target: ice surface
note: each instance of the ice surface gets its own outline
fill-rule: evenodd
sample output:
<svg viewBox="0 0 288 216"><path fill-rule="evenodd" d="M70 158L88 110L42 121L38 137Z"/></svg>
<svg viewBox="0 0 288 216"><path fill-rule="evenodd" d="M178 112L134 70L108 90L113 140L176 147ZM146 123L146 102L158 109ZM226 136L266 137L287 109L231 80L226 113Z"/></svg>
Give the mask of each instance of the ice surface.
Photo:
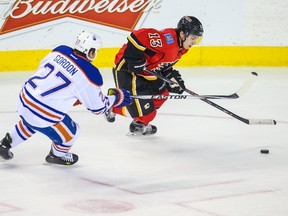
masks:
<svg viewBox="0 0 288 216"><path fill-rule="evenodd" d="M45 157L50 149L50 140L37 132L31 139L13 149L14 157L11 161L0 162L0 215L10 216L39 215L45 216L58 215L80 216L84 215L155 216L288 216L288 68L210 67L194 67L192 68L178 68L181 72L187 87L199 94L229 94L237 91L251 71L256 71L259 76L256 82L240 99L212 101L245 118L263 118L274 119L279 123L274 126L247 125L240 121L199 100L169 100L159 111L153 123L158 129L158 134L148 137L126 137L131 120L120 116L116 116L116 122L111 124L105 121L103 116L95 116L81 107L77 107L69 115L81 126L81 134L71 151L79 155L80 159L76 165L71 167L53 166L45 164ZM2 73L0 75L0 133L1 137L14 126L18 119L15 109L16 99L23 83L32 74L28 72ZM103 92L114 86L110 69L100 69L104 78ZM259 154L262 148L270 149L270 154Z"/></svg>

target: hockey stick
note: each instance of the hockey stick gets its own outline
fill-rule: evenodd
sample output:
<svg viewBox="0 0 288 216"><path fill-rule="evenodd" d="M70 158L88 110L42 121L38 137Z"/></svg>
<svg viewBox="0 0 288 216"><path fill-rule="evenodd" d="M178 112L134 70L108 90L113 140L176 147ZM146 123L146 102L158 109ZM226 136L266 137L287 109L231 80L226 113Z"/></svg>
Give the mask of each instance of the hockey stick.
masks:
<svg viewBox="0 0 288 216"><path fill-rule="evenodd" d="M183 99L198 99L202 98L213 99L236 99L233 97L224 97L215 95L200 95L196 96L192 95L185 95L175 94L172 94L168 95L135 95L131 96L131 98L138 99L178 99L176 100Z"/></svg>
<svg viewBox="0 0 288 216"><path fill-rule="evenodd" d="M161 95L142 95L132 96L132 98L143 99L198 99L202 98L211 99L236 99L243 95L254 83L258 75L256 72L251 72L251 75L253 76L249 76L242 85L235 93L228 95L171 95L167 96ZM159 78L170 84L178 84L174 82L165 77L162 77L160 74L161 78ZM154 76L158 76L158 73L157 75ZM188 89L187 89L188 91L190 90Z"/></svg>
<svg viewBox="0 0 288 216"><path fill-rule="evenodd" d="M250 119L244 118L230 111L211 101L206 98L200 98L202 101L212 106L229 115L234 118L235 118L249 125L276 125L277 122L275 120L271 119ZM163 77L163 76L150 70L146 69L145 70L145 71L151 74L168 83L169 84L178 84L168 79L167 77ZM198 94L186 88L184 91L194 96L199 96Z"/></svg>
<svg viewBox="0 0 288 216"><path fill-rule="evenodd" d="M253 84L258 76L259 75L255 72L251 72L251 76L247 79L246 80L238 90L238 91L232 94L228 95L190 95L182 95L176 94L165 96L167 95L139 95L131 96L132 98L139 99L184 99L198 99L202 98L211 99L236 99L243 95ZM169 81L169 83L175 83L168 79L167 82Z"/></svg>
<svg viewBox="0 0 288 216"><path fill-rule="evenodd" d="M171 94L167 96L165 95L139 95L131 96L132 98L139 99L184 99L198 99L202 98L211 99L236 99L243 95L253 84L255 81L258 75L256 72L251 72L252 76L249 76L248 80L247 78L246 80L238 90L238 91L232 94L228 95L197 95L199 96L193 95L181 95L177 94L171 95ZM173 83L170 79L169 82Z"/></svg>

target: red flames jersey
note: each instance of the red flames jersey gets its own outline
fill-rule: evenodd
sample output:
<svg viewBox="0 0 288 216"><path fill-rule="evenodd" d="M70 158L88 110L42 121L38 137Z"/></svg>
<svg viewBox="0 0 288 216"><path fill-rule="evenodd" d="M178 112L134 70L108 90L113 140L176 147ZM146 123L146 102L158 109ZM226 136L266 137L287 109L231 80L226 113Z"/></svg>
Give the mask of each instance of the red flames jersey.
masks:
<svg viewBox="0 0 288 216"><path fill-rule="evenodd" d="M147 59L146 68L153 71L157 72L164 71L171 68L188 50L183 48L180 41L176 31L172 28L162 29L164 30L158 30L150 28L143 28L138 30L134 30L128 37L128 42L122 46L115 58L115 69L118 71L127 67L126 63L128 59L136 61L144 57ZM141 75L148 79L154 80L156 77L145 72L142 72Z"/></svg>

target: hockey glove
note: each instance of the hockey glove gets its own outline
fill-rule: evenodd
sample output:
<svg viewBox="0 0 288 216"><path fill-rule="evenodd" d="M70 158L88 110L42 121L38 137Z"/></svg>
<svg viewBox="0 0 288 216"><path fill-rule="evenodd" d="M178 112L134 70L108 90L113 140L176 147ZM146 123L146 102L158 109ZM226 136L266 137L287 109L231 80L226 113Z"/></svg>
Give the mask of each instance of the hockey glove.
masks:
<svg viewBox="0 0 288 216"><path fill-rule="evenodd" d="M173 70L166 71L162 73L163 75L164 76L168 78L168 79L172 81L172 82L168 84L167 88L170 93L173 93L182 94L186 88L184 84L184 82L180 75L179 71L172 69Z"/></svg>
<svg viewBox="0 0 288 216"><path fill-rule="evenodd" d="M131 97L131 96L130 92L126 90L121 88L122 89L115 88L112 88L108 89L108 95L115 95L115 103L114 101L113 107L120 108L127 105L131 104L133 100Z"/></svg>
<svg viewBox="0 0 288 216"><path fill-rule="evenodd" d="M139 73L143 72L144 68L145 70L146 62L146 58L144 58L140 60L126 60L127 62L128 71L130 72Z"/></svg>

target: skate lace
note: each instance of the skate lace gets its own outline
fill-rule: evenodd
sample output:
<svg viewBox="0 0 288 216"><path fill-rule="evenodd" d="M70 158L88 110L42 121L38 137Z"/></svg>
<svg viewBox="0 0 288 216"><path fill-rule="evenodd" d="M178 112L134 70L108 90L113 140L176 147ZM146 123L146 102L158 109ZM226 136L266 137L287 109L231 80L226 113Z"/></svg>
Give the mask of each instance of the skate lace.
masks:
<svg viewBox="0 0 288 216"><path fill-rule="evenodd" d="M142 131L143 134L147 132L151 132L152 131L152 127L149 123L147 126L143 126Z"/></svg>
<svg viewBox="0 0 288 216"><path fill-rule="evenodd" d="M71 153L67 153L62 157L60 158L64 161L71 162L75 161L73 159L73 154Z"/></svg>

